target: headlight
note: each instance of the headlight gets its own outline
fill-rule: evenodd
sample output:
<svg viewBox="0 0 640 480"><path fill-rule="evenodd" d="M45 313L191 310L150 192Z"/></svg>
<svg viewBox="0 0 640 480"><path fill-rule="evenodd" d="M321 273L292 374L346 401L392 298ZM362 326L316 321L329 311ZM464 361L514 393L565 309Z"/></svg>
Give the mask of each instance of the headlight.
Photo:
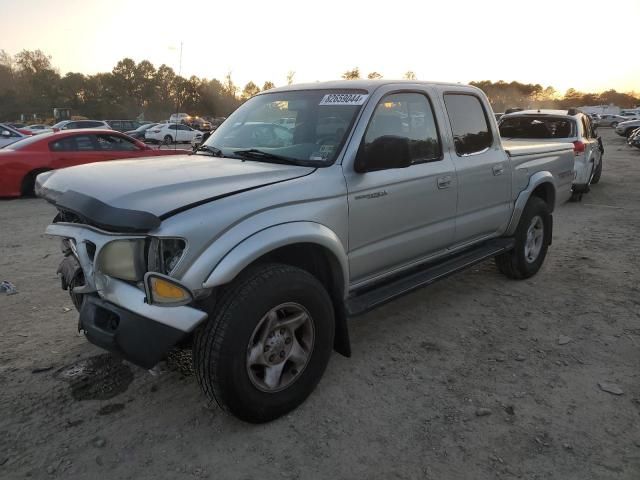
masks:
<svg viewBox="0 0 640 480"><path fill-rule="evenodd" d="M183 239L175 238L157 238L155 237L151 239L148 256L148 271L152 272L156 272L168 275L175 269L183 255L186 248L186 243Z"/></svg>
<svg viewBox="0 0 640 480"><path fill-rule="evenodd" d="M104 274L127 281L139 281L143 278L146 268L144 257L145 242L144 239L127 239L123 240L118 240L107 243L100 251L97 260L96 269Z"/></svg>

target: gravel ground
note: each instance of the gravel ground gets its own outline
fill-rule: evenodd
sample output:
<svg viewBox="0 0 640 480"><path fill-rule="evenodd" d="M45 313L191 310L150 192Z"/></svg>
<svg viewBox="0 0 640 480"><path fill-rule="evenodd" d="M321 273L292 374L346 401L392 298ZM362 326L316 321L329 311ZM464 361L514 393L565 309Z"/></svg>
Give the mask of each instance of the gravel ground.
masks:
<svg viewBox="0 0 640 480"><path fill-rule="evenodd" d="M262 478L415 479L640 479L640 296L639 292L640 202L640 150L631 149L609 129L602 129L606 149L603 179L582 202L562 205L555 214L555 237L544 267L535 278L519 282L507 280L488 262L350 322L354 355L350 360L335 354L316 392L298 410L270 424L256 426L243 423L207 403L192 374L188 354L177 354L151 372L122 362L86 342L76 331L77 314L54 274L60 257L58 242L42 235L55 210L38 199L0 201L0 279L13 281L20 293L0 296L0 478L131 479Z"/></svg>

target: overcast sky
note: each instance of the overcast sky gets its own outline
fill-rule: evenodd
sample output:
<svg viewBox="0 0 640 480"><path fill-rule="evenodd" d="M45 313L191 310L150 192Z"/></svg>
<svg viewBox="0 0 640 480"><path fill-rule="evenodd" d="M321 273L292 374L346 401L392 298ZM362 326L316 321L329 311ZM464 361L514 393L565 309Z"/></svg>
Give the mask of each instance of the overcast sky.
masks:
<svg viewBox="0 0 640 480"><path fill-rule="evenodd" d="M228 71L241 87L250 79L261 85L267 79L279 85L286 83L287 71L294 70L296 82L337 79L346 70L359 66L362 75L378 70L386 78L399 78L408 70L414 71L419 79L461 82L489 79L551 85L563 92L570 86L586 92L610 89L640 91L640 63L631 52L637 46L624 37L636 37L640 22L640 0L592 1L535 0L531 2L492 0L391 1L307 0L252 1L128 0L0 0L0 47L13 55L23 49L43 49L62 73L76 71L88 74L111 70L117 61L127 56L137 61L148 59L157 67L164 62L178 71L180 45L183 41L182 75L222 79Z"/></svg>

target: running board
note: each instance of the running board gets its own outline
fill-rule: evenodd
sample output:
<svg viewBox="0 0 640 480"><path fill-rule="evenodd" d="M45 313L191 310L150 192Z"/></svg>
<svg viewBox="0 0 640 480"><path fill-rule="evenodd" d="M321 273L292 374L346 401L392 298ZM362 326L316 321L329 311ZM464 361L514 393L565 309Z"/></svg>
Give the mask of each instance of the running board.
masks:
<svg viewBox="0 0 640 480"><path fill-rule="evenodd" d="M408 273L377 286L358 292L346 301L346 308L349 316L359 315L417 289L431 284L452 274L463 270L481 262L513 249L514 243L513 238L498 238L486 242L478 246L467 249L439 261L425 264L417 269L413 269Z"/></svg>

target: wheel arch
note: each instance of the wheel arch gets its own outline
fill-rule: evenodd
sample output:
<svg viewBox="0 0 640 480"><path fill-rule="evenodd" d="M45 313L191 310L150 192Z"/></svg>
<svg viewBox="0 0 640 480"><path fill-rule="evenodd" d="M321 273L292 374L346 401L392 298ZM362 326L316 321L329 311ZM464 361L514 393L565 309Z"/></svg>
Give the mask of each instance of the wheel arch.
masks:
<svg viewBox="0 0 640 480"><path fill-rule="evenodd" d="M527 203L532 196L538 197L545 201L549 207L551 213L554 211L556 199L556 189L553 176L550 172L546 171L536 172L531 178L528 185L518 196L515 202L512 216L506 231L505 235L509 236L514 234L522 214Z"/></svg>
<svg viewBox="0 0 640 480"><path fill-rule="evenodd" d="M203 287L207 288L218 287L227 284L248 267L257 263L276 262L298 267L314 275L326 288L334 304L336 324L334 349L345 356L350 356L350 344L347 325L347 317L344 301L348 286L348 263L346 253L338 236L330 229L324 225L312 222L291 222L263 229L238 244L222 258L205 281Z"/></svg>
<svg viewBox="0 0 640 480"><path fill-rule="evenodd" d="M41 167L39 168L35 168L26 173L23 177L20 184L20 192L22 196L34 195L35 191L36 179L38 175L53 170L49 167ZM30 189L32 191L26 191Z"/></svg>

